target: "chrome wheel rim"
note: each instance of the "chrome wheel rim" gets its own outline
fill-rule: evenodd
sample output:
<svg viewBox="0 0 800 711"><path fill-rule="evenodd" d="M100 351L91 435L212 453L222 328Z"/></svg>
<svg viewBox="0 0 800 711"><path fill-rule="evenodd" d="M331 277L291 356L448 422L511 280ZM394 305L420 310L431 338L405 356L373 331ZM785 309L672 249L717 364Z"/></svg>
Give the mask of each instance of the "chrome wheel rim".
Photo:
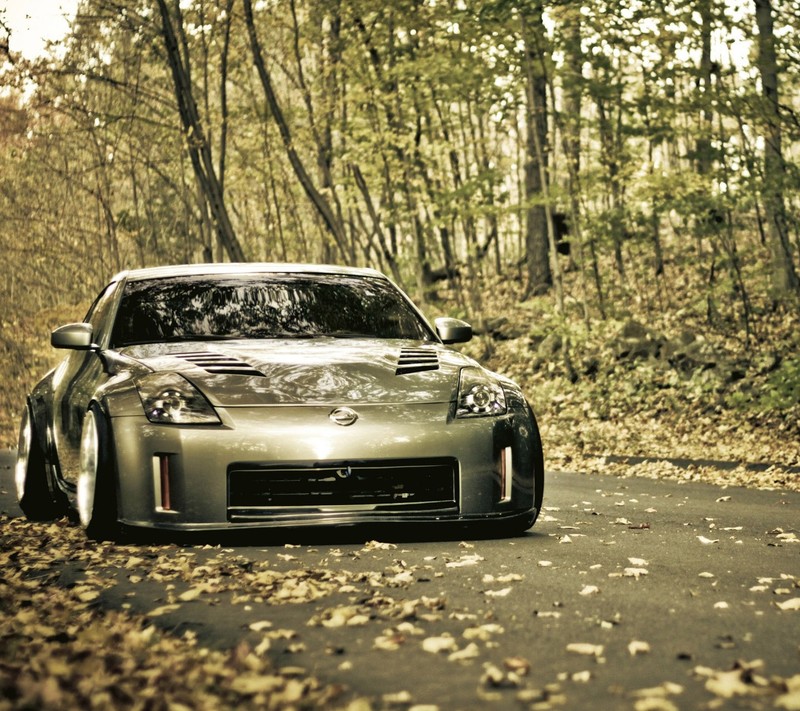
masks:
<svg viewBox="0 0 800 711"><path fill-rule="evenodd" d="M80 466L77 484L77 495L78 511L81 523L85 528L89 526L92 520L96 485L98 458L98 433L95 412L89 411L85 417L82 431L80 451Z"/></svg>
<svg viewBox="0 0 800 711"><path fill-rule="evenodd" d="M32 442L32 430L30 416L27 406L23 413L21 421L16 463L15 466L15 481L17 494L17 498L21 501L25 493L25 488L28 470L28 465Z"/></svg>

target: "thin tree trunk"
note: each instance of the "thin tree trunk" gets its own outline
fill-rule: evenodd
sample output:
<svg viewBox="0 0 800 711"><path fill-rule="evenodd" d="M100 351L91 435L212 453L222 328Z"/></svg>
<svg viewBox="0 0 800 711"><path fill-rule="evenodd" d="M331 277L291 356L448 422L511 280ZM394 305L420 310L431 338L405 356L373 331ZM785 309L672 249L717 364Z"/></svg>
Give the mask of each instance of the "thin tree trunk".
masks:
<svg viewBox="0 0 800 711"><path fill-rule="evenodd" d="M783 188L787 168L782 154L782 134L779 99L779 82L773 25L773 11L771 0L755 0L756 18L759 32L758 43L758 65L760 73L764 103L765 124L764 131L765 146L764 151L764 203L768 227L769 242L772 256L772 296L777 301L782 301L800 289L800 282L794 266L791 244L789 238Z"/></svg>
<svg viewBox="0 0 800 711"><path fill-rule="evenodd" d="M698 80L698 84L702 87L701 94L703 101L701 116L700 133L695 145L697 171L702 176L709 176L712 166L712 149L710 137L712 128L712 73L711 45L712 17L712 0L698 0L697 9L701 22L701 53Z"/></svg>
<svg viewBox="0 0 800 711"><path fill-rule="evenodd" d="M368 186L360 169L356 164L352 164L351 167L356 184L363 197L369 215L372 222L372 233L377 237L381 252L383 257L386 261L390 268L394 279L398 284L402 284L402 280L395 256L390 248L390 246L381 226L381 222L374 205Z"/></svg>
<svg viewBox="0 0 800 711"><path fill-rule="evenodd" d="M175 93L193 167L201 191L211 211L214 221L229 257L233 261L245 261L244 252L236 236L227 211L221 186L213 162L209 144L205 136L198 112L187 70L181 55L171 17L165 0L157 0L162 20L162 33L173 78Z"/></svg>

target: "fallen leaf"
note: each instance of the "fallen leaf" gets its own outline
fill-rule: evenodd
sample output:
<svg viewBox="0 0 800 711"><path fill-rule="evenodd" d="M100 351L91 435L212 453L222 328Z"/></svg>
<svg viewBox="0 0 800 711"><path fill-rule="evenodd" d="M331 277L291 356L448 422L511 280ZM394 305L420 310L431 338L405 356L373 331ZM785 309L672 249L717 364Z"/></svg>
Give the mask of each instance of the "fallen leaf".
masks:
<svg viewBox="0 0 800 711"><path fill-rule="evenodd" d="M523 657L516 656L504 659L503 663L506 669L513 671L522 676L526 676L530 672L531 666L530 661Z"/></svg>
<svg viewBox="0 0 800 711"><path fill-rule="evenodd" d="M82 602L86 603L91 602L97 599L100 594L97 590L91 589L77 593L77 598Z"/></svg>
<svg viewBox="0 0 800 711"><path fill-rule="evenodd" d="M604 645L597 645L589 643L571 643L567 645L566 650L569 652L581 655L600 657L603 653L604 649Z"/></svg>
<svg viewBox="0 0 800 711"><path fill-rule="evenodd" d="M180 595L178 597L181 601L186 602L194 600L198 598L204 591L202 587L198 586L198 587L191 588Z"/></svg>
<svg viewBox="0 0 800 711"><path fill-rule="evenodd" d="M455 651L448 655L448 661L460 662L469 661L476 658L480 655L480 651L477 645L473 641L467 645L467 646L460 650Z"/></svg>
<svg viewBox="0 0 800 711"><path fill-rule="evenodd" d="M265 636L257 646L253 650L256 655L262 656L270 650L272 642L270 638Z"/></svg>
<svg viewBox="0 0 800 711"><path fill-rule="evenodd" d="M783 611L796 610L800 610L800 598L793 598L781 603L776 603L778 608Z"/></svg>
<svg viewBox="0 0 800 711"><path fill-rule="evenodd" d="M482 583L486 584L499 583L518 582L524 580L523 576L516 574L507 574L499 576L495 576L490 574L483 575Z"/></svg>
<svg viewBox="0 0 800 711"><path fill-rule="evenodd" d="M470 627L465 629L462 634L465 639L469 640L473 640L477 639L481 641L486 641L490 639L492 635L498 634L502 634L506 631L502 626L496 623L488 623L477 627Z"/></svg>
<svg viewBox="0 0 800 711"><path fill-rule="evenodd" d="M373 643L373 648L388 651L395 651L399 649L401 645L405 643L406 639L405 635L389 630L384 634L376 638Z"/></svg>
<svg viewBox="0 0 800 711"><path fill-rule="evenodd" d="M521 682L519 675L515 672L511 671L505 672L494 664L486 663L484 666L484 673L481 678L481 683L486 686L493 688L515 688L519 686Z"/></svg>
<svg viewBox="0 0 800 711"><path fill-rule="evenodd" d="M259 675L257 676L239 676L231 681L230 685L233 690L243 695L254 696L258 694L263 694L279 690L284 686L284 680L281 676Z"/></svg>
<svg viewBox="0 0 800 711"><path fill-rule="evenodd" d="M156 608L147 613L148 617L155 617L164 615L177 610L180 608L180 604L168 604Z"/></svg>
<svg viewBox="0 0 800 711"><path fill-rule="evenodd" d="M387 705L399 705L406 706L411 704L412 697L409 691L401 691L394 693L387 693L382 695L383 702Z"/></svg>
<svg viewBox="0 0 800 711"><path fill-rule="evenodd" d="M537 617L546 618L551 618L556 619L560 618L562 613L557 611L534 611L534 615Z"/></svg>
<svg viewBox="0 0 800 711"><path fill-rule="evenodd" d="M783 709L786 711L800 711L800 673L791 677L787 678L782 681L786 692L782 694L775 700L775 707Z"/></svg>
<svg viewBox="0 0 800 711"><path fill-rule="evenodd" d="M708 691L722 698L729 699L735 696L743 696L760 693L768 684L768 680L756 673L764 664L759 660L749 662L738 660L731 671L721 671L702 666L695 667L693 671L697 676L706 678L705 686Z"/></svg>
<svg viewBox="0 0 800 711"><path fill-rule="evenodd" d="M448 635L442 635L444 636L430 637L423 640L422 647L424 651L435 654L443 652L451 652L456 650L457 648L456 642L454 638Z"/></svg>
<svg viewBox="0 0 800 711"><path fill-rule="evenodd" d="M649 643L643 641L633 640L628 645L628 651L631 656L636 656L642 654L648 654L651 650Z"/></svg>
<svg viewBox="0 0 800 711"><path fill-rule="evenodd" d="M346 605L335 608L330 608L324 611L319 615L315 615L308 623L309 626L315 626L320 625L327 628L336 628L346 626L364 626L369 620L369 616L361 612L359 607L350 605Z"/></svg>
<svg viewBox="0 0 800 711"><path fill-rule="evenodd" d="M462 555L457 561L451 561L445 564L447 568L455 568L476 565L484 560L484 558L477 554L470 554L466 555Z"/></svg>
<svg viewBox="0 0 800 711"><path fill-rule="evenodd" d="M249 629L256 632L260 632L264 630L272 627L272 623L265 620L256 622L249 624Z"/></svg>
<svg viewBox="0 0 800 711"><path fill-rule="evenodd" d="M672 682L667 681L658 686L636 690L630 693L632 696L640 698L665 698L671 695L678 695L683 693L684 689L682 685Z"/></svg>
<svg viewBox="0 0 800 711"><path fill-rule="evenodd" d="M719 539L710 539L704 536L697 536L698 541L699 540L701 544L706 545L717 543L719 542Z"/></svg>

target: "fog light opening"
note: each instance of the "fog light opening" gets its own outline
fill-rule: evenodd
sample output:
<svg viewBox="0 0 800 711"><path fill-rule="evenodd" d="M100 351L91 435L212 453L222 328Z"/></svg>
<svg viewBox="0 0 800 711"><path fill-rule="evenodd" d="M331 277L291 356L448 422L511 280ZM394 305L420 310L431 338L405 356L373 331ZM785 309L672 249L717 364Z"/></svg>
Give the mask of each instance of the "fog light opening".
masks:
<svg viewBox="0 0 800 711"><path fill-rule="evenodd" d="M511 501L512 495L513 469L512 447L504 447L500 453L500 503L506 503Z"/></svg>
<svg viewBox="0 0 800 711"><path fill-rule="evenodd" d="M170 464L170 455L166 454L158 454L153 457L153 471L154 487L155 509L159 512L166 512L175 513L172 502L172 488Z"/></svg>

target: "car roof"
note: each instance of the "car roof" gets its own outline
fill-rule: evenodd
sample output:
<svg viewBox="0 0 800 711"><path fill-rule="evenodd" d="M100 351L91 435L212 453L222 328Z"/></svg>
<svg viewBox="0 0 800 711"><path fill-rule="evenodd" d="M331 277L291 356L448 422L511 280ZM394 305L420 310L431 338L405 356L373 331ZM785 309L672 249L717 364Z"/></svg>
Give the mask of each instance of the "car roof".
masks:
<svg viewBox="0 0 800 711"><path fill-rule="evenodd" d="M179 276L212 275L235 275L269 273L295 273L341 275L354 275L387 278L382 272L372 269L329 265L294 263L204 263L200 264L162 266L158 267L128 270L118 273L111 281L119 281L124 280L133 281Z"/></svg>

